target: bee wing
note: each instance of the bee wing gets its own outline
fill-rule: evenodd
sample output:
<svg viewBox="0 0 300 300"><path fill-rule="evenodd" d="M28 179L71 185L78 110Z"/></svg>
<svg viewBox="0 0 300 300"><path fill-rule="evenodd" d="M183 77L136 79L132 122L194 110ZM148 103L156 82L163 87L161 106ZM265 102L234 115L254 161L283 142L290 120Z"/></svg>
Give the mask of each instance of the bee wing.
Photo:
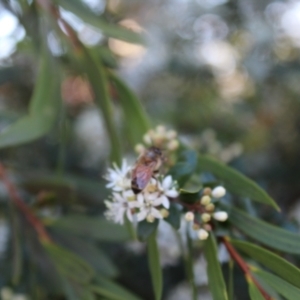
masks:
<svg viewBox="0 0 300 300"><path fill-rule="evenodd" d="M150 180L153 174L153 169L155 165L156 164L151 164L149 165L141 165L137 166L133 173L132 178L132 183L135 187L136 188L140 190L144 189Z"/></svg>

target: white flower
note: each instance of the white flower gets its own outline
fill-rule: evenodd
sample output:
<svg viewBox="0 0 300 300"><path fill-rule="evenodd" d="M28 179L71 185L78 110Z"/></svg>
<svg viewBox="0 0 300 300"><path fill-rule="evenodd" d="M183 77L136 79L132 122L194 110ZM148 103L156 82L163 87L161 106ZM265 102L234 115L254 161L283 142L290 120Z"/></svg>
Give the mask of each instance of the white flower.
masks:
<svg viewBox="0 0 300 300"><path fill-rule="evenodd" d="M124 218L125 212L129 221L133 222L133 215L132 210L135 208L139 207L141 205L136 201L134 201L135 197L134 193L130 190L126 191L121 193L123 194L117 193L113 193L113 201L105 201L105 203L108 209L105 213L106 218L115 222L115 223L124 224Z"/></svg>
<svg viewBox="0 0 300 300"><path fill-rule="evenodd" d="M167 198L167 203L163 197L160 197L158 192L150 193L145 192L147 193L142 194L142 193L138 194L137 199L137 200L139 204L140 211L137 216L138 221L141 221L145 219L154 221L155 218L160 219L164 218L163 217L159 210L154 207L161 206L161 205L168 209L169 205L169 201Z"/></svg>
<svg viewBox="0 0 300 300"><path fill-rule="evenodd" d="M223 211L218 211L220 212L216 212L213 214L213 218L217 220L218 221L226 221L228 219L228 215L227 212Z"/></svg>
<svg viewBox="0 0 300 300"><path fill-rule="evenodd" d="M172 198L176 198L179 194L177 190L176 190L174 186L175 186L175 182L172 180L172 176L170 174L163 179L162 183L159 182L158 185L159 190L162 192L162 196L166 197L165 198L169 197Z"/></svg>
<svg viewBox="0 0 300 300"><path fill-rule="evenodd" d="M114 191L118 191L120 192L131 188L131 181L129 176L128 175L132 167L128 165L125 159L122 162L121 168L119 168L115 163L113 169L111 168L108 169L108 172L104 178L110 182L105 187L110 188Z"/></svg>
<svg viewBox="0 0 300 300"><path fill-rule="evenodd" d="M221 186L219 186L215 187L212 191L212 196L215 198L219 198L223 197L226 193L226 192L225 188Z"/></svg>

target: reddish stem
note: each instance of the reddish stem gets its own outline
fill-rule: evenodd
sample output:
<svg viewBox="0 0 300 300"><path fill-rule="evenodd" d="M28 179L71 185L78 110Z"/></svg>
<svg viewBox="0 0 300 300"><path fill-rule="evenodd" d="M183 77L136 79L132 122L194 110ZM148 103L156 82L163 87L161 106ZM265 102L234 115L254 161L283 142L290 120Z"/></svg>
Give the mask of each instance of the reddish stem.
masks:
<svg viewBox="0 0 300 300"><path fill-rule="evenodd" d="M29 208L24 202L22 198L18 195L17 189L13 184L8 178L6 171L3 165L0 162L0 178L4 184L8 192L10 197L13 202L24 215L29 223L33 226L37 233L40 239L47 242L51 242L52 241L44 226L40 220L35 216Z"/></svg>
<svg viewBox="0 0 300 300"><path fill-rule="evenodd" d="M233 260L234 259L236 261L245 274L247 276L250 278L259 290L264 298L267 300L272 300L272 299L265 291L256 279L252 274L248 265L247 264L235 249L226 237L223 237L222 240L226 248L230 254Z"/></svg>
<svg viewBox="0 0 300 300"><path fill-rule="evenodd" d="M62 25L70 40L76 50L82 50L83 48L81 43L76 33L72 27L62 18L57 7L50 2L52 1L46 0L36 0L36 1L40 7L48 13L52 15L56 21L59 21L61 25Z"/></svg>

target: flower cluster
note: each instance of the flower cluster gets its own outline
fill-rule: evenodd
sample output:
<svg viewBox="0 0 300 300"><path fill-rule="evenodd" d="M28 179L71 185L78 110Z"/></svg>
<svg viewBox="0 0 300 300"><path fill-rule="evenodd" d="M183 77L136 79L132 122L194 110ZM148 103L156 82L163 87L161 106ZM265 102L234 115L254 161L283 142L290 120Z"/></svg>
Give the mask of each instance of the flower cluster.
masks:
<svg viewBox="0 0 300 300"><path fill-rule="evenodd" d="M178 149L179 145L179 142L177 138L177 132L173 130L167 130L164 126L160 125L155 128L155 130L151 129L146 133L143 137L144 144L137 144L135 148L135 151L140 154L144 152L146 148L150 146L154 146L162 149L168 152L172 152Z"/></svg>
<svg viewBox="0 0 300 300"><path fill-rule="evenodd" d="M224 196L225 196L226 192L225 188L221 186L217 186L212 190L209 188L205 188L199 201L196 203L188 207L189 211L186 212L185 216L185 220L189 222L193 222L192 230L197 233L197 237L201 240L207 239L212 228L211 220L214 219L218 221L223 222L227 220L228 216L227 212L223 211L215 211L215 205L214 203Z"/></svg>
<svg viewBox="0 0 300 300"><path fill-rule="evenodd" d="M173 181L171 176L152 178L144 189L140 193L136 194L133 191L131 187L131 172L134 166L129 166L124 159L121 168L114 165L114 168L110 168L105 178L109 182L105 187L112 189L113 192L110 200L106 200L105 202L107 209L105 216L116 223L123 224L125 215L129 221L134 222L134 221L139 222L145 220L149 222L153 222L157 219L161 219L167 217L169 213L168 210L170 206L169 198L175 198L179 194L176 187L176 183Z"/></svg>

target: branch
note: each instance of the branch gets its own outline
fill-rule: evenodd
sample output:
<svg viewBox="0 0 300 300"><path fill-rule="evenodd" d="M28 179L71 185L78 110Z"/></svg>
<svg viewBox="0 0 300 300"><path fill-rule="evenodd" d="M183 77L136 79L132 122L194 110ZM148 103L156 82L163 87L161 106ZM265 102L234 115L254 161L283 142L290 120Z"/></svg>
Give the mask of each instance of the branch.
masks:
<svg viewBox="0 0 300 300"><path fill-rule="evenodd" d="M48 242L52 242L52 239L50 237L41 221L36 217L30 209L25 203L17 191L17 189L14 185L8 178L5 167L0 163L0 178L4 184L12 201L23 214L27 220L33 227L36 231L39 237L42 241Z"/></svg>
<svg viewBox="0 0 300 300"><path fill-rule="evenodd" d="M271 300L272 299L266 292L260 284L252 274L248 265L247 264L235 249L229 241L230 240L226 237L223 237L222 240L223 243L233 259L234 259L243 271L245 274L245 276L251 279L261 293L263 297L267 300Z"/></svg>

